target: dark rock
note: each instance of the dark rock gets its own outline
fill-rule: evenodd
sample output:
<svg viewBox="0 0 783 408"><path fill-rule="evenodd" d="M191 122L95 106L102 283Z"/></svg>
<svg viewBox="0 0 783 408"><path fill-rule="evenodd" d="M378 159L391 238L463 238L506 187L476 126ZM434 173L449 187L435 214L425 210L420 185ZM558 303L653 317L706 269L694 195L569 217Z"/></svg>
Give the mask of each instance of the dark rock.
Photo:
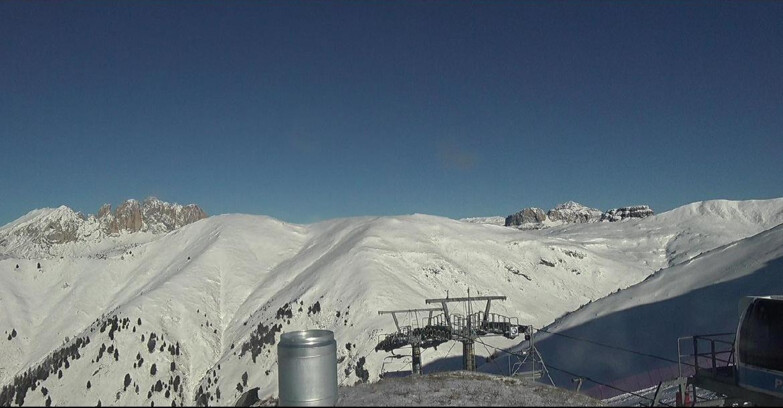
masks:
<svg viewBox="0 0 783 408"><path fill-rule="evenodd" d="M559 221L567 223L583 223L596 222L600 220L602 212L598 209L587 207L573 201L568 201L568 202L560 204L547 212L547 218L551 221Z"/></svg>
<svg viewBox="0 0 783 408"><path fill-rule="evenodd" d="M546 214L539 208L533 207L529 207L531 208L526 208L521 211L511 215L507 216L505 222L505 226L518 226L523 224L536 223L540 223L546 220Z"/></svg>
<svg viewBox="0 0 783 408"><path fill-rule="evenodd" d="M640 205L636 206L631 206L618 208L609 210L602 214L600 221L614 222L632 218L643 218L654 215L653 209L646 205Z"/></svg>
<svg viewBox="0 0 783 408"><path fill-rule="evenodd" d="M248 407L254 404L259 401L258 392L260 387L255 387L250 389L242 394L235 404L236 407Z"/></svg>

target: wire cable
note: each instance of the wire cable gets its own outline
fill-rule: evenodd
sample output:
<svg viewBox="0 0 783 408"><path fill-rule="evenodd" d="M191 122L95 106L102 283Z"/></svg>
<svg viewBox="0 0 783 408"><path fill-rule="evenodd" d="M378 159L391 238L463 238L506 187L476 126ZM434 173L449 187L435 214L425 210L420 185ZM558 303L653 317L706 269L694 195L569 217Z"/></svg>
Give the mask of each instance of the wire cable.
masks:
<svg viewBox="0 0 783 408"><path fill-rule="evenodd" d="M484 345L485 349L487 352L489 356L488 357L492 362L495 366L499 373L502 373L502 370L498 364L495 358L492 358L492 353L490 352L487 344L483 342L479 341L480 344Z"/></svg>
<svg viewBox="0 0 783 408"><path fill-rule="evenodd" d="M629 349L622 347L610 345L587 339L577 337L561 333L548 331L542 328L540 328L535 330L546 333L571 339L576 341L580 341L592 344L599 346L621 351L642 356L653 358L673 363L679 364L679 361L664 357L642 352L637 351Z"/></svg>
<svg viewBox="0 0 783 408"><path fill-rule="evenodd" d="M580 375L576 373L553 366L547 363L547 367L571 376L582 378L584 380L592 382L598 385L604 386L626 394L629 394L646 400L653 401L653 399L631 391L625 390L615 386L595 380L590 377ZM492 346L485 343L479 339L470 339L457 333L456 336L475 341L487 347L489 347L501 352L520 358L524 358L524 356L519 354L508 351L504 349ZM670 406L667 403L662 405Z"/></svg>

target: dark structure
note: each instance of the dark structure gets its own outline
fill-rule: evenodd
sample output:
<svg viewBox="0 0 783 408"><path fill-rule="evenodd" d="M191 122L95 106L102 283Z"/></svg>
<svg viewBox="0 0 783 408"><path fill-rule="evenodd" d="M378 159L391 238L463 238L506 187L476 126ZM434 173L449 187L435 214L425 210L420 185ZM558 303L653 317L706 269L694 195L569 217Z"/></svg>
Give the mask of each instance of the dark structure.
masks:
<svg viewBox="0 0 783 408"><path fill-rule="evenodd" d="M474 345L481 336L501 335L512 340L520 335L520 327L526 338L530 342L532 331L532 326L520 326L516 317L510 317L491 312L492 301L506 300L505 296L496 295L471 297L468 290L468 297L425 299L426 304L439 304L441 307L418 309L380 311L379 314L390 314L395 322L396 332L385 336L374 349L390 352L411 345L412 374L421 374L421 350L431 347L435 347L447 341L460 341L463 346L463 370L475 371L476 367ZM538 363L538 377L545 369L543 362L531 341L529 348L522 354L532 356L531 361L521 361L514 366L514 372L519 372L530 363ZM449 304L462 303L467 314L463 315L450 311ZM402 314L411 317L411 325L400 325L399 318ZM472 302L486 302L482 310L472 311ZM419 319L419 313L427 313L426 319Z"/></svg>
<svg viewBox="0 0 783 408"><path fill-rule="evenodd" d="M783 406L783 296L753 296L744 298L739 303L740 322L736 333L724 333L688 336L678 339L679 375L677 379L660 383L653 400L653 405L659 405L661 396L666 388L678 387L676 402L678 406L744 406L749 404L755 406ZM703 389L712 392L705 399Z"/></svg>

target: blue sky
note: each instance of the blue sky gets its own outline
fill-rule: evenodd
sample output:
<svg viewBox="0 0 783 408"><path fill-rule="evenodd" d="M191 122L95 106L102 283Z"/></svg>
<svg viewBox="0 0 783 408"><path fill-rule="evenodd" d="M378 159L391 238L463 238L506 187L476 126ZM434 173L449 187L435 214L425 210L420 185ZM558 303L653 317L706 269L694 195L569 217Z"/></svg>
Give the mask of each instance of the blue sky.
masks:
<svg viewBox="0 0 783 408"><path fill-rule="evenodd" d="M658 212L703 199L757 199L783 196L783 2L765 1L650 2L544 1L144 2L40 2L0 1L0 196L0 225L36 208L63 205L94 214L100 205L153 195L167 201L200 204L209 214L238 213L265 214L291 222L305 223L334 217L423 213L454 217L509 214L529 205L547 208L570 199L601 209L647 203Z"/></svg>

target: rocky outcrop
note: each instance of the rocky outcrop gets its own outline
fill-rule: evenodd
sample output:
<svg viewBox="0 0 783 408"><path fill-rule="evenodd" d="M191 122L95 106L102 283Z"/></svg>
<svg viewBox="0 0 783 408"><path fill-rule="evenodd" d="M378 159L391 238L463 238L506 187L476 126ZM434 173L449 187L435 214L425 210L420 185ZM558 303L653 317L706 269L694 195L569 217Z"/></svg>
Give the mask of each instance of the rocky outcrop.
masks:
<svg viewBox="0 0 783 408"><path fill-rule="evenodd" d="M194 204L183 206L164 202L154 197L149 197L144 202L142 206L142 216L145 224L150 230L157 231L169 231L194 222L207 217L207 215L201 208Z"/></svg>
<svg viewBox="0 0 783 408"><path fill-rule="evenodd" d="M519 226L525 224L541 223L546 220L547 216L540 208L530 207L531 208L526 208L521 211L511 215L507 216L505 222L505 226Z"/></svg>
<svg viewBox="0 0 783 408"><path fill-rule="evenodd" d="M56 245L96 240L107 235L116 235L122 233L132 233L142 231L156 233L168 232L206 217L206 213L196 205L192 204L185 206L163 202L151 196L141 204L135 200L129 200L120 205L113 213L110 204L102 205L96 215L85 216L66 206L34 210L0 229L0 259L5 255L13 254L20 257L35 256L50 253L50 249Z"/></svg>
<svg viewBox="0 0 783 408"><path fill-rule="evenodd" d="M0 232L0 259L5 255L12 255L22 258L43 253L54 245L65 244L81 240L91 235L97 228L97 223L93 217L87 218L82 214L76 212L64 205L57 208L47 208L34 210L4 227Z"/></svg>
<svg viewBox="0 0 783 408"><path fill-rule="evenodd" d="M601 219L602 212L597 209L588 207L573 201L569 201L558 205L554 208L548 211L547 218L551 221L556 221L567 223L581 223L596 222Z"/></svg>
<svg viewBox="0 0 783 408"><path fill-rule="evenodd" d="M49 216L43 219L43 223L33 224L29 224L25 230L25 233L39 238L40 242L46 244L58 244L75 241L78 236L79 227L84 220L82 215L72 211L71 209L63 206L57 209Z"/></svg>
<svg viewBox="0 0 783 408"><path fill-rule="evenodd" d="M623 207L609 210L602 214L601 221L615 222L631 218L643 218L654 215L653 209L646 205L638 205L636 206Z"/></svg>
<svg viewBox="0 0 783 408"><path fill-rule="evenodd" d="M141 230L143 226L141 207L137 201L132 199L126 201L117 208L115 212L113 221L110 225L110 229L111 233L117 233L120 231L136 232Z"/></svg>
<svg viewBox="0 0 783 408"><path fill-rule="evenodd" d="M525 229L532 229L545 228L556 225L571 223L587 223L603 221L612 222L630 218L643 218L655 214L647 205L630 206L612 209L604 212L598 209L588 207L573 201L569 201L565 203L559 204L545 214L540 208L532 207L526 208L521 211L506 217L504 226L513 226Z"/></svg>
<svg viewBox="0 0 783 408"><path fill-rule="evenodd" d="M149 197L141 204L137 201L132 199L128 200L119 206L112 215L110 205L106 204L99 210L97 218L105 232L109 234L116 234L123 231L130 232L147 231L157 233L170 231L207 217L206 213L197 205L191 204L185 206L164 202L154 197Z"/></svg>
<svg viewBox="0 0 783 408"><path fill-rule="evenodd" d="M111 213L111 204L103 204L105 205L101 206L96 215L96 218L100 219L105 217L109 214Z"/></svg>

